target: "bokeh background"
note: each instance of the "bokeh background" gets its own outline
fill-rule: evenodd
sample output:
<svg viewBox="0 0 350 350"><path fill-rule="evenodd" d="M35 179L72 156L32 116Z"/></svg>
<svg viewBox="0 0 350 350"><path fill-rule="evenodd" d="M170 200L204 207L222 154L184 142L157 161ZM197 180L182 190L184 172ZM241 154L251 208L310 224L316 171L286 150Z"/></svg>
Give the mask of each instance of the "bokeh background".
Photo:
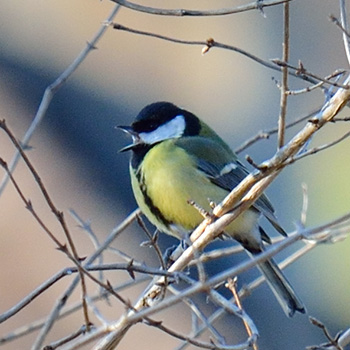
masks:
<svg viewBox="0 0 350 350"><path fill-rule="evenodd" d="M234 149L259 131L275 127L279 111L279 91L276 85L280 75L236 53L214 48L203 57L200 46L186 46L114 30L110 28L94 50L54 98L44 119L31 141L29 156L42 178L58 208L64 211L81 256L88 255L93 249L89 240L67 212L71 207L85 220L90 222L100 241L136 207L130 187L128 175L128 156L117 151L130 141L114 126L129 124L142 107L154 101L167 100L189 109L215 128ZM33 119L45 90L77 56L97 31L114 6L111 1L83 0L15 0L0 2L0 118L5 119L18 138L22 138ZM60 269L70 265L68 259L58 251L24 207L12 185L8 185L0 200L0 313L6 310ZM285 170L267 191L277 210L277 214L283 226L291 232L300 218L302 202L302 182L308 185L309 208L307 219L308 227L324 223L350 211L350 162L349 141L345 140L338 146L299 162ZM265 60L281 57L283 19L282 6L264 9L265 17L258 10L230 16L197 18L157 17L121 8L115 21L130 27L188 40L205 40L211 36L217 41L237 46ZM285 270L307 307L309 314L323 321L333 334L348 327L350 320L350 265L348 240L337 244L319 247ZM339 15L338 2L327 0L291 1L291 63L297 65L299 58L307 69L321 76L326 76L336 69L348 67L339 29L328 19L330 14ZM260 349L298 349L325 341L322 333L308 322L307 316L298 315L292 319L286 319L267 286L262 286L243 302L260 330ZM0 325L1 336L48 314L68 283L68 278L48 290L30 306L8 321ZM172 349L178 342L141 324L120 344L119 349ZM44 202L28 170L21 162L15 172L16 179L43 219L59 237L63 238L59 226ZM149 249L139 245L145 238L140 228L134 225L116 241L116 246L131 255L152 264L156 261ZM289 98L288 120L293 120L313 110L325 101L320 91ZM183 1L141 1L147 6L204 9L237 6L244 1ZM244 151L241 158L248 154L258 163L273 155L276 146L276 137L271 137ZM330 142L350 129L347 123L329 124L312 142L312 146ZM83 324L80 313L59 323L50 337L51 341L71 332ZM190 325L183 308L174 308L166 314L168 324L183 329ZM0 157L9 162L15 151L3 132L0 136ZM30 348L36 333L2 346L7 349ZM229 336L236 337L237 325L226 320L223 325ZM124 310L112 303L105 311L111 319ZM301 80L290 79L290 88L297 89L307 86ZM110 279L129 278L126 274L115 274ZM171 243L165 238L161 237L163 247ZM288 132L288 138L300 128L296 127ZM250 280L250 275L242 277L242 282ZM136 292L127 296L132 300L137 296ZM74 297L79 300L79 290Z"/></svg>

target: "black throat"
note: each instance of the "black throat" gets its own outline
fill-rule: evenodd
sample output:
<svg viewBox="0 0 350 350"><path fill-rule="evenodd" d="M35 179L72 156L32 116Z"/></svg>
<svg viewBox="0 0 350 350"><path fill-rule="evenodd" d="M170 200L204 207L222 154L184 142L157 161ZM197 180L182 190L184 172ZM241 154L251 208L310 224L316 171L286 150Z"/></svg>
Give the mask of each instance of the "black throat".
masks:
<svg viewBox="0 0 350 350"><path fill-rule="evenodd" d="M130 160L132 168L134 169L138 169L139 166L143 160L148 151L158 143L150 145L146 144L139 144L132 148L131 160Z"/></svg>

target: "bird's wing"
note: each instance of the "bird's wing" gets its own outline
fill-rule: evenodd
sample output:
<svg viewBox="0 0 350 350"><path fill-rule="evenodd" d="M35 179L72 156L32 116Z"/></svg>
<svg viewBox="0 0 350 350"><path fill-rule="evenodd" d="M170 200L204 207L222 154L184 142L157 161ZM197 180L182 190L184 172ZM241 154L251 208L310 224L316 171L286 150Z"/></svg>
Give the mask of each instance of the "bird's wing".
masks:
<svg viewBox="0 0 350 350"><path fill-rule="evenodd" d="M233 152L223 147L218 143L202 137L192 137L187 139L187 143L182 139L176 142L179 146L185 149L187 153L193 156L199 170L206 174L212 183L230 192L234 188L250 173L248 171L244 166L237 158ZM252 206L266 217L279 233L286 236L286 233L277 221L277 219L274 214L274 209L271 204L266 195L262 194Z"/></svg>

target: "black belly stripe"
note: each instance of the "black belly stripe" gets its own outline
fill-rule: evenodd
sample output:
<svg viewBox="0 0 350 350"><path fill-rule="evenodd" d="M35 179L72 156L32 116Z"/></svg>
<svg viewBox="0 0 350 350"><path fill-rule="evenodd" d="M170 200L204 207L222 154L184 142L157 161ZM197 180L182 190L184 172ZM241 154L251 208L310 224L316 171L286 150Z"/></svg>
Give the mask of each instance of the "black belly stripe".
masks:
<svg viewBox="0 0 350 350"><path fill-rule="evenodd" d="M137 171L136 173L136 177L140 186L141 191L143 195L145 203L155 217L160 221L167 227L169 227L172 223L172 222L166 219L158 207L154 205L153 201L152 200L149 196L147 192L147 188L145 184L143 176L141 171Z"/></svg>

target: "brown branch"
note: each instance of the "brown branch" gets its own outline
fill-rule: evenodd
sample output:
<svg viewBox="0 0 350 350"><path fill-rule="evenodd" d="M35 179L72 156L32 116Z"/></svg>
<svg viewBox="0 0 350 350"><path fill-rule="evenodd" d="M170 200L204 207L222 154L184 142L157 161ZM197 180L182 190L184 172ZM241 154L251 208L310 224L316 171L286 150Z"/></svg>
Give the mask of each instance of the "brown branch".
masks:
<svg viewBox="0 0 350 350"><path fill-rule="evenodd" d="M338 18L337 18L333 15L331 14L329 17L330 20L339 28L340 28L340 29L350 40L350 35L348 31L346 30L340 22Z"/></svg>
<svg viewBox="0 0 350 350"><path fill-rule="evenodd" d="M55 81L46 88L38 109L34 118L30 126L26 132L25 135L21 141L21 144L24 149L28 146L30 140L38 126L45 116L51 102L54 96L57 92L84 61L88 54L95 49L98 42L103 36L107 29L107 27L104 22L100 27L100 28L94 36L91 41L87 42L86 46L75 59ZM11 173L17 165L21 155L17 152L12 159L9 168ZM116 5L111 12L107 19L107 22L112 21L115 17L120 7ZM5 188L8 181L9 177L5 175L0 185L0 195Z"/></svg>
<svg viewBox="0 0 350 350"><path fill-rule="evenodd" d="M55 216L62 228L72 253L70 254L65 244L63 245L56 239L53 240L58 245L58 249L66 254L78 267L81 280L82 294L83 312L87 331L89 328L91 323L89 319L88 310L86 300L87 293L85 279L83 269L80 263L81 259L78 255L74 242L71 236L65 220L63 212L59 211L54 204L41 178L24 151L22 147L6 124L5 119L0 122L0 128L3 129L21 156L36 182L47 204ZM32 205L28 206L27 207L28 201L25 201L27 208L30 208L32 213ZM6 168L9 177L11 174L10 170ZM40 224L41 220L38 221L38 214L33 217L35 217ZM54 234L49 234L50 238L54 238ZM45 230L48 234L51 231Z"/></svg>
<svg viewBox="0 0 350 350"><path fill-rule="evenodd" d="M25 326L20 327L8 334L0 338L0 345L2 345L9 342L37 331L40 330L47 321L46 316L44 319L40 319L29 324ZM135 287L135 285L140 284L147 282L150 278L145 275L135 280L129 280L113 287L117 291L126 289L131 287ZM57 319L61 319L68 316L77 311L81 309L82 305L80 301L74 303L66 308L58 315ZM88 298L93 301L105 299L110 293L104 290L101 292L96 293ZM23 301L29 297L27 296ZM9 312L13 310L11 309Z"/></svg>
<svg viewBox="0 0 350 350"><path fill-rule="evenodd" d="M239 53L252 60L270 69L280 72L282 63L282 61L278 60L271 60L273 63L263 60L256 56L240 48L215 41L213 38L210 38L206 41L195 41L178 39L166 36L159 34L138 30L122 25L118 23L111 23L114 29L125 31L131 33L155 38L175 43L189 45L204 46L202 53L206 53L212 48L219 48ZM318 82L316 75L311 75L311 73L305 72L304 74L300 74L297 72L288 70L288 74L313 84L317 84ZM331 82L326 82L333 85L335 85ZM287 66L290 68L295 68L292 66ZM336 85L337 87L340 85Z"/></svg>
<svg viewBox="0 0 350 350"><path fill-rule="evenodd" d="M326 326L321 322L315 318L310 316L309 321L314 325L322 330L325 336L329 342L324 344L322 344L319 346L311 346L307 347L308 350L312 350L325 349L325 348L330 349L342 350L345 349L341 346L340 346L338 342L340 334L335 337L331 336Z"/></svg>
<svg viewBox="0 0 350 350"><path fill-rule="evenodd" d="M330 80L326 78L321 77L311 72L306 69L301 61L299 61L299 65L300 66L296 67L286 62L282 61L278 59L272 59L271 61L277 65L281 67L287 66L289 69L293 71L293 72L288 73L296 77L299 77L303 79L306 77L311 80L306 80L311 82L312 79L316 79L314 81L318 83L318 82L322 82L338 88L349 89L349 86L346 84L339 84ZM332 78L334 73L330 75ZM339 70L341 72L346 70ZM291 73L296 72L293 74ZM338 73L335 74L338 75Z"/></svg>
<svg viewBox="0 0 350 350"><path fill-rule="evenodd" d="M85 325L79 329L71 334L57 341L51 343L51 344L44 347L43 350L54 350L68 343L82 335L84 335L88 330ZM89 325L92 326L92 325L93 324Z"/></svg>
<svg viewBox="0 0 350 350"><path fill-rule="evenodd" d="M57 298L54 306L52 310L46 318L44 324L40 328L40 333L33 346L32 349L41 349L43 343L45 338L49 331L60 316L61 312L67 301L75 289L80 280L79 276L76 276L66 290L61 296ZM100 255L103 251L107 249L110 244L129 226L136 220L136 216L140 214L140 210L138 209L130 214L124 221L114 228L105 240L102 245L98 247L96 251L89 257L84 260L84 267L88 266L94 262Z"/></svg>
<svg viewBox="0 0 350 350"><path fill-rule="evenodd" d="M237 277L233 278L235 279L229 278L226 286L229 290L230 290L237 305L242 311L243 308L240 299L240 297L238 293L236 288L237 286ZM252 337L253 333L248 323L244 322L244 325L246 330L249 337ZM255 341L252 345L253 350L258 350L258 346L256 342Z"/></svg>

